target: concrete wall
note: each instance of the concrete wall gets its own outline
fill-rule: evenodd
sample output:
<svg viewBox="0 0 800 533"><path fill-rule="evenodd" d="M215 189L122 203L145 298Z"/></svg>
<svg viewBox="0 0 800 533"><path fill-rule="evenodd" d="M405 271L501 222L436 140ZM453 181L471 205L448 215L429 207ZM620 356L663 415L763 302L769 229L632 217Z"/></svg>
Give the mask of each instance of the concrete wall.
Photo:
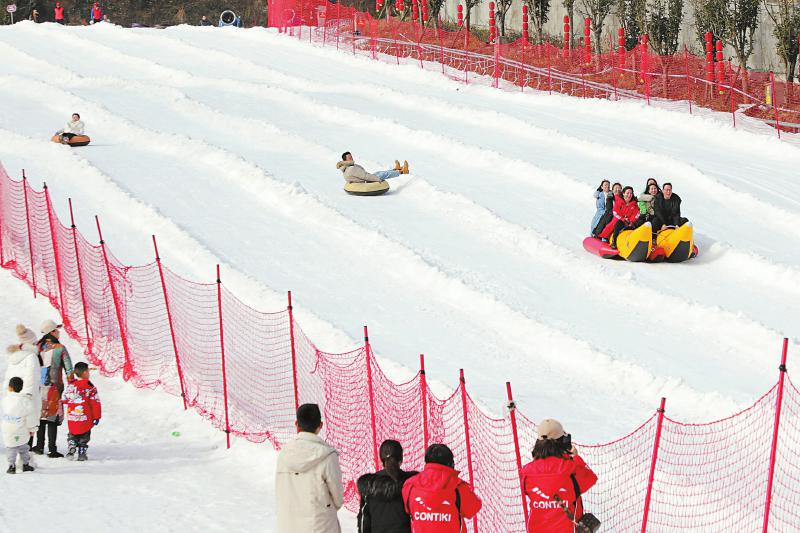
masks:
<svg viewBox="0 0 800 533"><path fill-rule="evenodd" d="M772 70L782 73L784 69L775 50L775 40L772 34L772 22L762 7L759 25L755 34L755 49L748 62L748 67L759 70ZM680 39L680 49L686 44L691 52L700 55L704 52L696 37L693 8L690 3L686 1ZM551 0L550 19L544 29L546 34L561 35L563 31L563 16L567 14L560 0ZM506 30L521 32L522 0L514 0L506 19ZM471 24L482 29L488 26L488 8L489 0L484 1L472 10ZM609 42L609 34L613 34L615 44L617 30L620 26L615 16L611 15L605 21L603 31L603 47L607 49ZM460 0L445 0L442 10L442 16L450 22L455 22L457 18L457 6ZM581 0L577 0L573 33L577 38L583 35L583 15L579 14L582 6ZM728 47L724 51L726 59L731 57L736 65L737 63L734 51ZM533 29L531 24L531 34Z"/></svg>

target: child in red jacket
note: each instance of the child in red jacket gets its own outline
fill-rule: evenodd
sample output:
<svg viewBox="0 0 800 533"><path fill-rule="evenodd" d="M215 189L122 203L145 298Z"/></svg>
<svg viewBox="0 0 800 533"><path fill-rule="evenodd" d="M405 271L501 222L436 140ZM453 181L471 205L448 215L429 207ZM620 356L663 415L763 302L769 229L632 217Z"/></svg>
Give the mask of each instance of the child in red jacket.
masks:
<svg viewBox="0 0 800 533"><path fill-rule="evenodd" d="M77 461L87 461L86 453L91 435L91 429L99 423L101 416L101 404L98 397L96 388L89 380L90 375L88 365L82 361L75 365L74 370L75 379L66 386L62 402L65 404L69 432L68 439L68 449L67 458L71 459L75 457L76 449L78 454Z"/></svg>

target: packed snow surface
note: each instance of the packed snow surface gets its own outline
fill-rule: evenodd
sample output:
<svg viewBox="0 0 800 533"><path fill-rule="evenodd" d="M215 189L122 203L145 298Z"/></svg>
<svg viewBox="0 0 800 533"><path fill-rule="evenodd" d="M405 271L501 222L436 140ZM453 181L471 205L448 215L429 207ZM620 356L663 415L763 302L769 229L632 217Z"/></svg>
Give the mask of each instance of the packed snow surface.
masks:
<svg viewBox="0 0 800 533"><path fill-rule="evenodd" d="M223 282L254 307L272 311L285 305L285 290L292 289L299 318L309 336L325 351L349 350L360 342L362 324L369 324L372 343L391 375L400 380L416 371L419 353L425 352L429 376L444 393L464 367L470 393L496 414L501 412L506 380L511 380L521 409L532 418L559 417L579 441L602 441L626 434L650 415L665 395L669 416L691 422L723 417L751 402L775 382L781 338L788 335L796 352L800 312L800 190L797 186L800 148L765 134L736 130L712 113L695 116L632 102L599 101L462 84L414 65L395 66L278 35L275 31L183 27L131 30L104 24L86 28L23 23L0 29L0 100L0 160L14 176L24 167L35 186L45 179L63 221L68 196L75 201L78 228L92 236L94 214L100 215L109 247L127 264L141 264L152 260L151 234L158 234L163 261L190 279L212 281L215 263L223 263ZM592 193L603 177L642 189L649 176L673 183L695 228L700 257L682 264L635 264L600 259L581 249L595 208ZM409 159L412 174L393 180L390 194L373 198L347 196L335 164L345 150L370 171L391 167L395 159ZM48 141L74 111L80 113L93 140L87 148L71 149ZM209 450L204 459L223 469L222 457ZM115 386L107 385L104 397L114 397Z"/></svg>

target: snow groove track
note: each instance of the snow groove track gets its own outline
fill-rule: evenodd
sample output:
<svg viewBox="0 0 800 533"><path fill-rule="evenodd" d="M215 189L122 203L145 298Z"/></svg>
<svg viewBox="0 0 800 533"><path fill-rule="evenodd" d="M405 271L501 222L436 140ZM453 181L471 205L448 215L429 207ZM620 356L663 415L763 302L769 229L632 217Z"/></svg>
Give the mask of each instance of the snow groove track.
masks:
<svg viewBox="0 0 800 533"><path fill-rule="evenodd" d="M695 118L629 103L589 102L557 96L509 94L480 87L462 87L432 73L383 65L312 47L259 30L241 32L178 28L162 31L130 31L108 26L88 29L21 24L0 31L0 50L10 63L0 81L0 94L10 106L0 120L0 155L9 168L24 167L48 179L57 210L69 192L101 214L111 243L124 233L141 237L137 243L120 243L132 263L148 261L143 243L153 229L117 214L138 198L137 212L159 215L208 251L204 266L186 265L190 274L211 273L214 257L274 289L293 288L306 307L355 339L363 321L393 360L414 369L418 351L426 351L434 375L453 376L464 366L477 398L500 406L503 380L513 375L521 404L533 405L536 413L567 417L573 429L603 440L625 431L653 409L660 395L668 395L671 414L691 419L718 417L754 400L753 391L767 388L774 378L772 350L778 337L794 333L798 325L800 197L792 183L800 151L762 136L720 128L713 118ZM647 175L674 182L695 225L703 254L696 262L677 266L601 262L583 253L580 243L592 214L591 191L602 176L642 186ZM369 201L344 196L334 162L348 148L370 169L399 157L411 160L414 178L394 184L394 194ZM75 109L83 114L95 143L81 152L41 143ZM75 188L108 187L123 204L108 205L98 196ZM608 425L596 426L610 411L618 414Z"/></svg>

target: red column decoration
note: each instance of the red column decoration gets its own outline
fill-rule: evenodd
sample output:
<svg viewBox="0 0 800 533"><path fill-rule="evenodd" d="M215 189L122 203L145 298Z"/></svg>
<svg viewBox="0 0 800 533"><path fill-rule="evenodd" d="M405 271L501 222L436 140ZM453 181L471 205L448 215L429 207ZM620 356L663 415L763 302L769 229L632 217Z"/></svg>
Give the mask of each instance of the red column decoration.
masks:
<svg viewBox="0 0 800 533"><path fill-rule="evenodd" d="M221 357L223 384L223 392L225 419L225 428L227 447L230 450L230 433L229 412L227 386L226 357L225 354L224 327L222 305L220 267L217 263L216 270L217 275L216 279L218 302L218 311L220 339Z"/></svg>
<svg viewBox="0 0 800 533"><path fill-rule="evenodd" d="M168 322L176 363L184 409L188 408L185 389L183 373L177 345L169 300L165 282L161 260L160 258L155 235L152 235L153 244L155 253L155 258L158 268L165 304L167 314Z"/></svg>
<svg viewBox="0 0 800 533"><path fill-rule="evenodd" d="M564 34L563 39L563 57L568 57L570 48L570 19L568 15L563 16L563 30Z"/></svg>
<svg viewBox="0 0 800 533"><path fill-rule="evenodd" d="M705 43L706 75L706 80L709 84L713 84L714 78L713 53L713 35L710 31L705 33Z"/></svg>
<svg viewBox="0 0 800 533"><path fill-rule="evenodd" d="M588 64L591 62L591 19L587 16L584 21L584 62Z"/></svg>
<svg viewBox="0 0 800 533"><path fill-rule="evenodd" d="M489 44L496 44L496 30L495 9L495 5L493 1L489 3L488 13L489 35Z"/></svg>
<svg viewBox="0 0 800 533"><path fill-rule="evenodd" d="M625 67L626 51L626 41L625 32L624 28L618 28L618 56L619 68L622 69Z"/></svg>
<svg viewBox="0 0 800 533"><path fill-rule="evenodd" d="M776 401L776 409L773 430L768 479L762 533L767 533L770 515L773 482L777 448L779 427L781 415L784 383L786 372L786 364L788 348L788 338L783 338L783 344L781 362L779 369L779 377Z"/></svg>
<svg viewBox="0 0 800 533"><path fill-rule="evenodd" d="M462 28L464 24L463 5L459 4L457 7L457 16L458 28Z"/></svg>
<svg viewBox="0 0 800 533"><path fill-rule="evenodd" d="M641 533L646 533L652 493L652 489L657 461L664 416L666 398L662 398L658 412L656 432L652 457L651 462L645 501L644 506L644 510Z"/></svg>
<svg viewBox="0 0 800 533"><path fill-rule="evenodd" d="M723 50L723 44L721 40L716 41L716 55L717 87L719 94L724 94L724 89L723 87L725 75L725 66Z"/></svg>
<svg viewBox="0 0 800 533"><path fill-rule="evenodd" d="M101 247L108 277L109 287L111 292L119 327L124 356L123 377L126 381L132 377L133 373L133 369L128 345L125 321L122 315L119 295L117 291L111 271L104 239L103 238L99 221L99 217L95 216L96 224Z"/></svg>

